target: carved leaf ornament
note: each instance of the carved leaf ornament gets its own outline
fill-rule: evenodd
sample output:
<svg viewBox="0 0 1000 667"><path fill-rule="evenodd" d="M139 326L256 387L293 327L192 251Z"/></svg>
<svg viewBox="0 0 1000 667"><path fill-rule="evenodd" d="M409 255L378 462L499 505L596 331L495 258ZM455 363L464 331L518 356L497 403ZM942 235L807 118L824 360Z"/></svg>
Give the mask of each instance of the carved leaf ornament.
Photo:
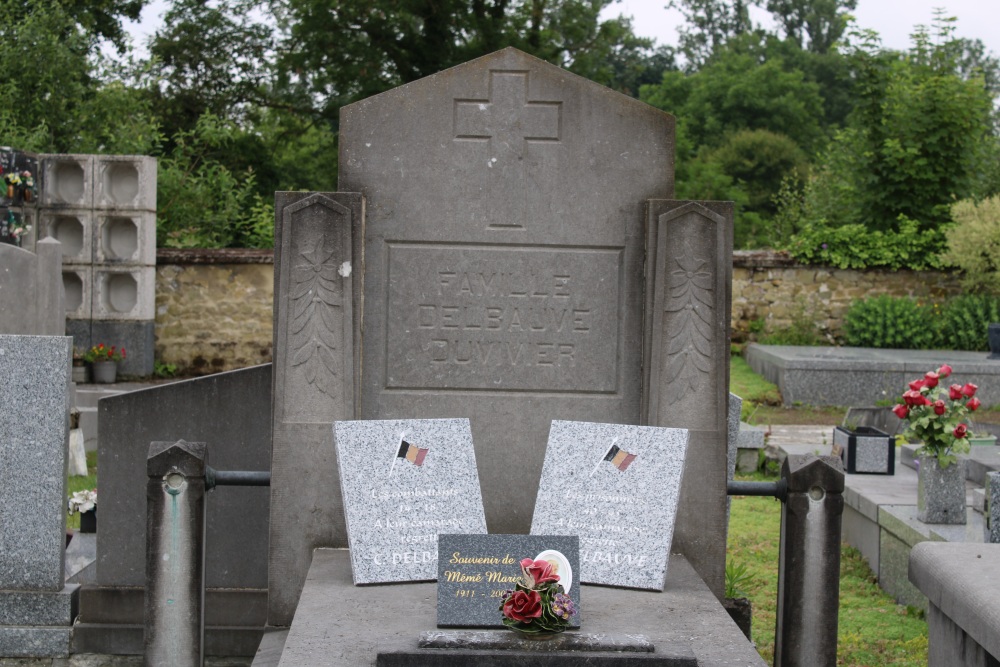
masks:
<svg viewBox="0 0 1000 667"><path fill-rule="evenodd" d="M292 311L291 333L292 367L303 366L307 381L326 394L330 394L336 374L336 363L334 353L336 349L336 332L340 325L337 313L341 305L341 286L337 263L330 261L335 252L323 252L320 247L300 254L300 262L294 266L292 273L293 286L291 295Z"/></svg>
<svg viewBox="0 0 1000 667"><path fill-rule="evenodd" d="M691 252L674 258L678 268L670 272L668 283L668 297L664 310L673 314L672 321L667 333L667 343L666 388L668 401L676 401L687 393L696 391L711 369L710 358L714 333L712 322L714 301L713 294L714 285L712 273L706 270L707 261L696 257Z"/></svg>

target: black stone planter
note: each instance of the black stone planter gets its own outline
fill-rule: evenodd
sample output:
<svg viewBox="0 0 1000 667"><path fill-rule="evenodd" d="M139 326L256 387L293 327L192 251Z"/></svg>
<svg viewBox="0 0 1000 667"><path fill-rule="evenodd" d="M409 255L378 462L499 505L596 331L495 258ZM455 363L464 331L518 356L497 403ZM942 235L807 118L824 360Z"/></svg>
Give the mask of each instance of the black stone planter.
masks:
<svg viewBox="0 0 1000 667"><path fill-rule="evenodd" d="M97 511L95 507L93 510L86 512L80 512L80 533L96 533L97 529Z"/></svg>
<svg viewBox="0 0 1000 667"><path fill-rule="evenodd" d="M726 598L722 604L730 616L744 634L749 641L752 641L751 635L752 631L752 606L751 601L747 598Z"/></svg>
<svg viewBox="0 0 1000 667"><path fill-rule="evenodd" d="M988 326L988 340L991 353L988 358L991 359L1000 359L1000 323L990 323Z"/></svg>
<svg viewBox="0 0 1000 667"><path fill-rule="evenodd" d="M895 463L895 445L893 437L875 428L859 426L853 429L837 426L834 431L833 440L835 452L838 448L847 473L854 473L893 475Z"/></svg>

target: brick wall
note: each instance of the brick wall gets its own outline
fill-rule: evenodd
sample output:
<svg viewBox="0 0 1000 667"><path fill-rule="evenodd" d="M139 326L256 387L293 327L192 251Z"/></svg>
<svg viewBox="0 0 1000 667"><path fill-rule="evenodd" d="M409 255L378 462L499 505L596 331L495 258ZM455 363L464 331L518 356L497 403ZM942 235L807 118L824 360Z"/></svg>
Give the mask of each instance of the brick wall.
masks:
<svg viewBox="0 0 1000 667"><path fill-rule="evenodd" d="M268 250L158 250L156 276L156 356L161 362L176 364L186 374L202 374L271 362L273 281L273 253ZM745 340L750 330L774 331L792 326L793 320L808 321L833 343L841 334L844 313L854 299L881 293L939 301L960 291L956 276L947 273L879 270L860 271L797 265L783 253L760 251L738 251L734 253L732 320L734 342Z"/></svg>

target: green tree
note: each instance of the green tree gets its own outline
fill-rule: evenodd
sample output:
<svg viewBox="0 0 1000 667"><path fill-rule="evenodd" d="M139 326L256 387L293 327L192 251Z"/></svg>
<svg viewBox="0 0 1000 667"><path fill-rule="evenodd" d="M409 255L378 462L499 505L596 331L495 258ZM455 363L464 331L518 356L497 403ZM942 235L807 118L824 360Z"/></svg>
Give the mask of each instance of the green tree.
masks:
<svg viewBox="0 0 1000 667"><path fill-rule="evenodd" d="M766 0L766 8L778 22L787 37L799 47L818 54L828 53L845 33L850 20L848 11L856 8L857 0Z"/></svg>
<svg viewBox="0 0 1000 667"><path fill-rule="evenodd" d="M918 221L920 229L936 229L949 220L950 201L971 196L982 182L980 176L990 156L987 149L996 149L990 126L991 98L981 77L962 78L951 36L952 20L938 17L933 37L928 29L919 26L914 36L914 45L906 55L881 51L873 34L862 35L862 41L852 52L858 74L857 105L849 120L848 127L837 135L824 158L819 177L805 189L814 222L830 225L861 224L870 230L897 230L900 218Z"/></svg>
<svg viewBox="0 0 1000 667"><path fill-rule="evenodd" d="M685 57L687 71L691 72L699 70L715 53L733 37L753 31L754 27L749 14L749 6L756 4L756 0L670 0L665 7L679 10L685 18L685 24L678 28L679 50Z"/></svg>

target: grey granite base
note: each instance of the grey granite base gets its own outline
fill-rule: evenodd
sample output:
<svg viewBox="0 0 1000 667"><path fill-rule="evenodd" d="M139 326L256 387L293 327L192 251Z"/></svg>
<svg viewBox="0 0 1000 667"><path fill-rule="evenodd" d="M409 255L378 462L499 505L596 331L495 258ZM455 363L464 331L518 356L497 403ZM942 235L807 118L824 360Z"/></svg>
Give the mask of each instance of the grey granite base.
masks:
<svg viewBox="0 0 1000 667"><path fill-rule="evenodd" d="M571 632L566 632L545 640L530 639L508 630L440 630L422 632L417 646L422 649L510 650L569 651L595 652L606 651L634 653L653 653L655 648L644 635L614 635Z"/></svg>
<svg viewBox="0 0 1000 667"><path fill-rule="evenodd" d="M585 663L579 653L551 653L549 662L537 660L539 653L532 654L531 662L510 663L509 658L524 655L513 651L506 661L494 651L468 651L419 648L421 634L434 629L436 586L428 583L353 587L349 554L344 550L317 548L279 664L285 666L319 665L341 667L371 664L381 655L379 665L581 665L678 665L762 667L766 665L684 557L672 554L664 592L627 590L598 586L586 586L586 621L581 633L604 633L608 636L642 635L657 648L655 653L588 652ZM376 616L356 614L361 607L377 611ZM689 662L691 653L698 663Z"/></svg>
<svg viewBox="0 0 1000 667"><path fill-rule="evenodd" d="M61 592L5 591L0 591L0 626L71 626L75 617L77 605L79 585L69 584Z"/></svg>
<svg viewBox="0 0 1000 667"><path fill-rule="evenodd" d="M68 657L71 634L71 627L44 627L0 626L0 656L12 658L22 658Z"/></svg>

